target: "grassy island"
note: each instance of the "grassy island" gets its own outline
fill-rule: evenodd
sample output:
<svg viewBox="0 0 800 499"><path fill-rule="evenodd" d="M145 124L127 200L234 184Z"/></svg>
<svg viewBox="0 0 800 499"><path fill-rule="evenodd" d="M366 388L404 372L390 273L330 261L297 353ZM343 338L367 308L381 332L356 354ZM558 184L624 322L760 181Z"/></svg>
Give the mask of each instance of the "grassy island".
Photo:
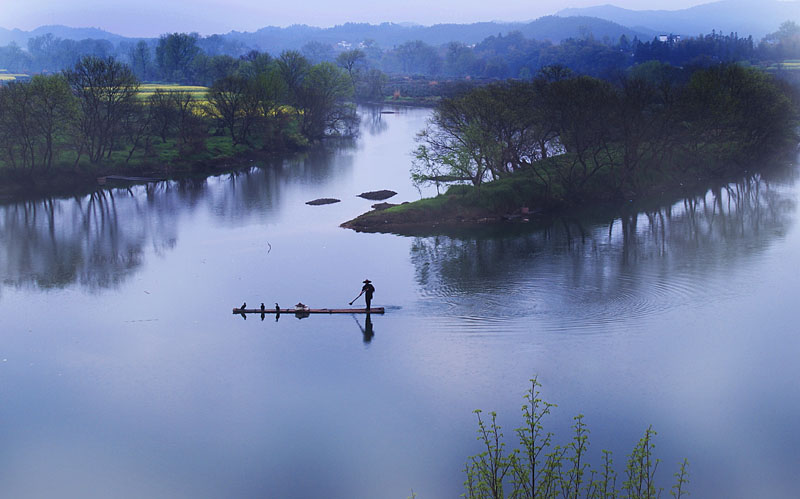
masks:
<svg viewBox="0 0 800 499"><path fill-rule="evenodd" d="M560 67L545 68L533 81L511 81L477 88L441 102L424 130L418 133L412 177L418 184L435 183L438 189L452 183L440 196L366 213L342 226L365 231L387 231L399 226L470 223L561 212L603 204L619 204L708 181L728 179L748 171L755 164L765 165L797 149L798 98L795 88L763 71L734 64L699 69L679 68L654 61L637 66L612 81L574 75Z"/></svg>

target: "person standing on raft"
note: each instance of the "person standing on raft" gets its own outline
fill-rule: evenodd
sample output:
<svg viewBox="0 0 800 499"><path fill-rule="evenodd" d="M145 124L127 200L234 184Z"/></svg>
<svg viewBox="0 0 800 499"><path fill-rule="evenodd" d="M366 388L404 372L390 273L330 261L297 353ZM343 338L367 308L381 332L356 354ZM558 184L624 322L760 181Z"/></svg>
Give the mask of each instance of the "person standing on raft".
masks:
<svg viewBox="0 0 800 499"><path fill-rule="evenodd" d="M363 282L364 284L358 296L352 300L349 304L351 305L363 294L365 295L366 305L366 309L368 313L370 310L372 298L375 291L374 287L369 279L365 279Z"/></svg>

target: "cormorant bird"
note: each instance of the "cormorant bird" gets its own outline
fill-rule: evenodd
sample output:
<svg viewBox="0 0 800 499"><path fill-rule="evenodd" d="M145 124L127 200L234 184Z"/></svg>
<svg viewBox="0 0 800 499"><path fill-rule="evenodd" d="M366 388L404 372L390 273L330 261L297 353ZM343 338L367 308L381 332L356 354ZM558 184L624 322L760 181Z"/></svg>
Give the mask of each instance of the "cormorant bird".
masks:
<svg viewBox="0 0 800 499"><path fill-rule="evenodd" d="M280 308L278 303L276 301L275 306L275 310L277 314L280 314L281 309Z"/></svg>
<svg viewBox="0 0 800 499"><path fill-rule="evenodd" d="M246 302L243 302L242 306L240 307L243 311L246 307Z"/></svg>
<svg viewBox="0 0 800 499"><path fill-rule="evenodd" d="M263 313L265 310L265 306L263 302L262 301L260 308L261 312Z"/></svg>

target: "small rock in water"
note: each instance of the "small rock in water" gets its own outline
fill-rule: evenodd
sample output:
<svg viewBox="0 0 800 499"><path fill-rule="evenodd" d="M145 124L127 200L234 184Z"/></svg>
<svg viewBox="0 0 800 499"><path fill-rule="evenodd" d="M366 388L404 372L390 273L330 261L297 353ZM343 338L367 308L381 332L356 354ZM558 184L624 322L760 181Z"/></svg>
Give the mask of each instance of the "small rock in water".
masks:
<svg viewBox="0 0 800 499"><path fill-rule="evenodd" d="M331 198L321 198L306 202L305 204L314 206L321 205L331 204L340 202L340 200L339 199Z"/></svg>
<svg viewBox="0 0 800 499"><path fill-rule="evenodd" d="M371 200L384 200L389 198L397 194L395 191L387 190L381 190L377 191L364 192L357 196L360 197Z"/></svg>

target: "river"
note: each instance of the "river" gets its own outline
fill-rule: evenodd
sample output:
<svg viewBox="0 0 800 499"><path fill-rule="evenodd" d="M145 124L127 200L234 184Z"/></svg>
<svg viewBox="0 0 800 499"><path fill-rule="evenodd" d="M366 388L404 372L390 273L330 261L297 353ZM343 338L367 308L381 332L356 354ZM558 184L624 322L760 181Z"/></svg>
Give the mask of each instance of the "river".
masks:
<svg viewBox="0 0 800 499"><path fill-rule="evenodd" d="M559 405L544 422L558 444L568 443L573 415L582 414L590 430L590 457L598 463L601 449L613 450L618 469L649 424L657 431L658 479L666 497L679 461L688 457L692 497L795 497L800 450L796 421L800 411L800 335L794 308L800 295L800 241L796 171L758 176L692 196L542 225L512 224L427 237L358 233L337 227L374 203L355 196L362 192L389 188L398 192L391 203L420 198L408 175L415 133L423 127L428 110L396 109L393 115L362 108L362 135L295 158L258 162L235 173L205 179L112 188L91 195L0 205L0 488L4 497L353 498L460 497L466 458L479 451L473 409L495 410L511 446L529 378L538 375L544 399ZM365 277L376 285L374 305L387 307L386 315L360 316L237 316L230 310L247 300L247 305L341 307L358 294ZM340 198L341 203L311 207L304 202L323 197Z"/></svg>

